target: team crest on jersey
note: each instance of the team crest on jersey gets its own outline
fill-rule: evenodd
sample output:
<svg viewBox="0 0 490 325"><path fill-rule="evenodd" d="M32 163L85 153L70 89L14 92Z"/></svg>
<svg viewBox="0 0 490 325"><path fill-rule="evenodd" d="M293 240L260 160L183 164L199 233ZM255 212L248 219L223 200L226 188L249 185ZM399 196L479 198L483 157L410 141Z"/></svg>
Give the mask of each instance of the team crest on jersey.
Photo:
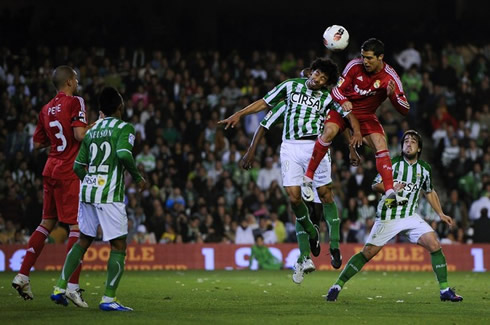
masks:
<svg viewBox="0 0 490 325"><path fill-rule="evenodd" d="M132 146L134 145L135 137L134 135L130 133L128 137L128 141Z"/></svg>
<svg viewBox="0 0 490 325"><path fill-rule="evenodd" d="M97 178L97 185L100 186L104 186L106 184L107 180L107 175L98 175Z"/></svg>
<svg viewBox="0 0 490 325"><path fill-rule="evenodd" d="M376 88L379 88L380 86L380 82L381 84L380 80L376 80L373 85L375 89Z"/></svg>
<svg viewBox="0 0 490 325"><path fill-rule="evenodd" d="M345 80L343 77L339 77L337 84L337 87L341 87L341 86Z"/></svg>

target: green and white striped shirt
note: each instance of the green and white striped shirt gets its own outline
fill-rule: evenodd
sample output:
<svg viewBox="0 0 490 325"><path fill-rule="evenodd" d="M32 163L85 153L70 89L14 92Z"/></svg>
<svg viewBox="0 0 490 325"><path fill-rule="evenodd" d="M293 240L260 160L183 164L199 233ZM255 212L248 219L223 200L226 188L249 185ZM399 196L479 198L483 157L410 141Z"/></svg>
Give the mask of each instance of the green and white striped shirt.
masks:
<svg viewBox="0 0 490 325"><path fill-rule="evenodd" d="M412 216L415 212L417 208L421 189L427 193L431 192L433 189L431 166L426 162L419 159L415 164L409 164L402 156L398 156L392 159L393 175L394 182L406 184L405 185L404 189L396 194L408 198L408 203L403 206L398 206L394 208L387 208L384 203L386 195L383 196L378 204L377 211L377 218L384 220L388 220L404 218ZM383 182L381 176L378 174L374 180L373 185Z"/></svg>
<svg viewBox="0 0 490 325"><path fill-rule="evenodd" d="M130 124L113 117L109 117L97 122L86 134L75 162L75 170L80 166L86 168L86 173L81 184L80 193L80 201L87 203L103 203L122 202L124 198L125 187L124 184L124 171L128 166L123 165L123 157L130 162L128 170L140 177L134 164L132 153L135 138L134 133L134 127Z"/></svg>
<svg viewBox="0 0 490 325"><path fill-rule="evenodd" d="M326 113L330 108L340 113L343 117L347 116L349 112L344 112L339 104L332 100L329 90L325 89L317 90L311 90L306 85L307 78L296 78L286 80L267 93L263 98L266 103L271 106L276 106L282 99L286 104L274 113L272 109L265 118L272 118L272 114L284 114L283 140L289 140L298 139L307 136L322 134Z"/></svg>

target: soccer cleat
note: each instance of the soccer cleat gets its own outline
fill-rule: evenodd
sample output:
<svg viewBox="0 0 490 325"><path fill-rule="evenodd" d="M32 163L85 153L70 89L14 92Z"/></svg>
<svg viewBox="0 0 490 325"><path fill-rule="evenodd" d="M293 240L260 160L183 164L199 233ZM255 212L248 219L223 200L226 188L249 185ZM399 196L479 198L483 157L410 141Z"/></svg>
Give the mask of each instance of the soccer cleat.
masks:
<svg viewBox="0 0 490 325"><path fill-rule="evenodd" d="M301 190L302 198L305 200L303 201L312 202L314 199L313 180L306 176L304 176L303 179L303 183L301 186Z"/></svg>
<svg viewBox="0 0 490 325"><path fill-rule="evenodd" d="M315 266L312 260L306 257L302 263L296 263L294 268L294 272L292 278L294 283L299 284L304 280L304 274L310 273L314 271L315 271Z"/></svg>
<svg viewBox="0 0 490 325"><path fill-rule="evenodd" d="M333 285L329 290L325 298L328 301L336 301L339 294L341 290L341 287L338 285Z"/></svg>
<svg viewBox="0 0 490 325"><path fill-rule="evenodd" d="M25 275L17 274L14 278L12 282L12 286L19 294L24 300L33 300L33 294L31 290L29 278Z"/></svg>
<svg viewBox="0 0 490 325"><path fill-rule="evenodd" d="M320 255L321 248L320 241L319 229L318 225L314 224L314 227L316 231L316 239L309 238L310 249L312 254L316 257Z"/></svg>
<svg viewBox="0 0 490 325"><path fill-rule="evenodd" d="M463 297L456 294L454 290L454 289L449 288L443 292L440 293L440 297L441 301L462 302L460 301L463 301Z"/></svg>
<svg viewBox="0 0 490 325"><path fill-rule="evenodd" d="M393 192L388 196L386 197L385 202L385 206L389 208L393 208L397 206L403 206L408 203L408 199L404 197L398 195L394 192Z"/></svg>
<svg viewBox="0 0 490 325"><path fill-rule="evenodd" d="M342 263L342 256L339 249L334 249L330 248L331 265L336 269L338 269L341 267Z"/></svg>
<svg viewBox="0 0 490 325"><path fill-rule="evenodd" d="M54 290L50 297L52 301L58 304L65 306L65 307L68 306L68 302L66 298L66 290L58 287L54 287Z"/></svg>
<svg viewBox="0 0 490 325"><path fill-rule="evenodd" d="M133 311L133 309L129 307L124 306L121 304L115 299L111 302L105 302L101 301L98 308L104 311L125 311L123 312L129 311Z"/></svg>
<svg viewBox="0 0 490 325"><path fill-rule="evenodd" d="M86 290L82 289L79 288L75 290L71 290L67 289L66 292L65 297L67 298L74 303L77 307L88 308L88 305L83 298L82 293Z"/></svg>

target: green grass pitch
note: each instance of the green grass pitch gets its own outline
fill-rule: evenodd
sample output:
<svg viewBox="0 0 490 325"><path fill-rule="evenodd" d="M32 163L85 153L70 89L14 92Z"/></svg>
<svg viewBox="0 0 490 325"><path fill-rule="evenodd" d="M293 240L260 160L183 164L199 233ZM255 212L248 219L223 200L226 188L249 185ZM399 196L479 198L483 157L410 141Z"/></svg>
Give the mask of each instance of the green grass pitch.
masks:
<svg viewBox="0 0 490 325"><path fill-rule="evenodd" d="M118 290L118 300L136 310L130 313L104 312L98 310L98 303L104 290L105 272L82 272L81 285L86 291L84 296L90 307L86 309L80 309L71 304L67 307L56 305L50 301L49 296L60 272L32 272L31 283L35 297L34 301L23 301L11 287L10 283L15 274L11 272L0 273L0 324L118 324L329 324L490 324L490 273L453 272L449 274L449 282L465 300L461 303L441 302L434 274L427 272L362 272L348 282L340 294L337 302L326 302L322 297L338 276L338 272L318 271L305 276L304 282L300 285L294 284L291 279L292 270L276 271L191 271L125 272Z"/></svg>

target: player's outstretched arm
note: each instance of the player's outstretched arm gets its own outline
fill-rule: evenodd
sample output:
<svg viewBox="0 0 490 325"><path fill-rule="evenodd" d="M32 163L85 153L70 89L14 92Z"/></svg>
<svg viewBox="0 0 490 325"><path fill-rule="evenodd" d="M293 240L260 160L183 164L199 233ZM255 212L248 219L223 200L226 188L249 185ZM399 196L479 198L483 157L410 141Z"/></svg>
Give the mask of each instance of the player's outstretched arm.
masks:
<svg viewBox="0 0 490 325"><path fill-rule="evenodd" d="M349 149L349 161L350 165L355 166L359 166L361 160L356 148L350 145L351 141L351 134L349 129L347 129L342 133L344 137L349 145L348 147Z"/></svg>
<svg viewBox="0 0 490 325"><path fill-rule="evenodd" d="M242 158L240 164L243 169L251 169L255 160L255 154L257 147L267 130L266 128L261 125L259 125L255 132L251 143L247 151Z"/></svg>
<svg viewBox="0 0 490 325"><path fill-rule="evenodd" d="M453 221L451 217L444 214L441 205L437 192L434 190L430 191L432 192L426 193L425 194L425 195L429 203L434 210L439 216L441 220L450 226L451 226L453 225Z"/></svg>
<svg viewBox="0 0 490 325"><path fill-rule="evenodd" d="M224 120L218 121L218 124L224 124L225 126L225 130L229 128L231 126L233 129L235 126L240 120L242 116L253 114L269 108L269 105L262 99L260 99L256 101L237 112L232 115Z"/></svg>
<svg viewBox="0 0 490 325"><path fill-rule="evenodd" d="M74 136L77 141L81 142L85 136L88 130L94 126L96 122L94 122L84 127L75 127L73 128Z"/></svg>
<svg viewBox="0 0 490 325"><path fill-rule="evenodd" d="M395 108L401 115L405 116L409 113L410 106L402 90L400 90L394 80L390 80L388 83L386 91L387 92L387 96L390 100L392 104Z"/></svg>

